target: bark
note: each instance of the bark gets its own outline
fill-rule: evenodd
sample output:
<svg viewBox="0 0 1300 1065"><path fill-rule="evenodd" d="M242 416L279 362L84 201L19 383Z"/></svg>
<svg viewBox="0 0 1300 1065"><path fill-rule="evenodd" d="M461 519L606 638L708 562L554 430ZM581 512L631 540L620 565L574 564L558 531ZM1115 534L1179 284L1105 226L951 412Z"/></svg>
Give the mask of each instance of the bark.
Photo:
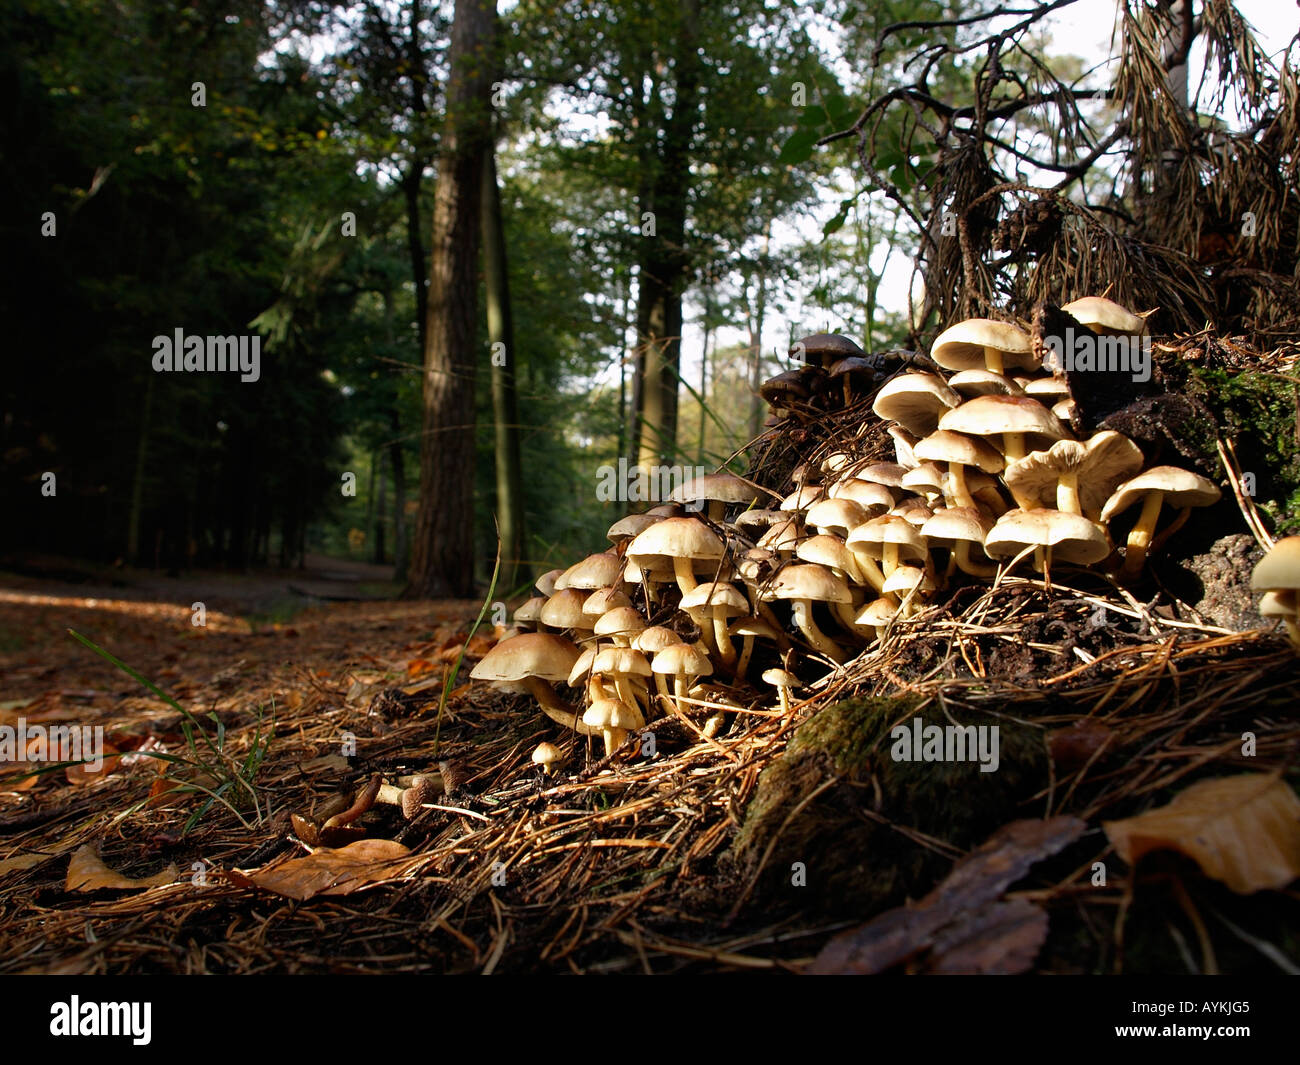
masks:
<svg viewBox="0 0 1300 1065"><path fill-rule="evenodd" d="M642 208L654 212L656 233L640 238L637 343L640 363L637 444L637 465L644 467L675 462L676 453L682 302L690 261L685 242L691 157L699 109L699 65L697 51L699 0L680 0L681 25L676 50L673 112L665 123L662 147L655 162L649 205Z"/></svg>
<svg viewBox="0 0 1300 1065"><path fill-rule="evenodd" d="M474 393L476 363L477 277L483 156L490 147L491 56L493 49L494 4L489 0L457 0L451 39L445 129L435 199L430 246L430 279L424 359L421 494L406 594L417 597L470 597L474 594L473 501L475 456Z"/></svg>
<svg viewBox="0 0 1300 1065"><path fill-rule="evenodd" d="M484 154L482 202L482 226L488 339L491 350L502 353L504 357L491 359L491 385L494 427L497 531L501 541L501 565L499 588L511 592L523 580L531 582L531 572L524 559L525 539L519 422L515 376L516 356L508 278L508 264L494 151L490 150Z"/></svg>

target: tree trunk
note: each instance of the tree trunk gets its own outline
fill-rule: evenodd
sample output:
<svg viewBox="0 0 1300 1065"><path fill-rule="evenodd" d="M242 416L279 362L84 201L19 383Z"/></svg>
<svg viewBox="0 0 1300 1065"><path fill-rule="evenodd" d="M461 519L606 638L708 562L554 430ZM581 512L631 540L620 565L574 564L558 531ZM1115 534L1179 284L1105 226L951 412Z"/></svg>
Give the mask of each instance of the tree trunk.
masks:
<svg viewBox="0 0 1300 1065"><path fill-rule="evenodd" d="M408 562L408 542L405 513L406 497L406 483L404 457L400 434L400 422L397 409L395 405L389 409L389 420L391 437L388 447L393 479L393 546L394 580L405 579Z"/></svg>
<svg viewBox="0 0 1300 1065"><path fill-rule="evenodd" d="M475 440L474 422L477 304L477 273L483 157L491 144L491 65L495 8L492 0L456 0L450 49L445 130L435 200L430 247L430 281L424 361L421 490L407 592L414 597L470 597L474 594L473 547Z"/></svg>
<svg viewBox="0 0 1300 1065"><path fill-rule="evenodd" d="M673 112L665 124L662 149L658 159L649 210L654 214L655 234L641 237L639 253L638 350L642 365L637 442L637 466L643 467L675 463L682 322L682 298L689 266L685 237L690 181L690 160L698 117L699 63L697 47L699 0L679 0L680 30L676 44Z"/></svg>
<svg viewBox="0 0 1300 1065"><path fill-rule="evenodd" d="M483 153L482 227L488 339L493 355L491 361L491 384L494 428L497 523L501 546L501 565L498 588L512 592L522 580L531 582L531 571L524 559L525 542L520 439L515 375L516 357L508 278L508 266L494 149Z"/></svg>

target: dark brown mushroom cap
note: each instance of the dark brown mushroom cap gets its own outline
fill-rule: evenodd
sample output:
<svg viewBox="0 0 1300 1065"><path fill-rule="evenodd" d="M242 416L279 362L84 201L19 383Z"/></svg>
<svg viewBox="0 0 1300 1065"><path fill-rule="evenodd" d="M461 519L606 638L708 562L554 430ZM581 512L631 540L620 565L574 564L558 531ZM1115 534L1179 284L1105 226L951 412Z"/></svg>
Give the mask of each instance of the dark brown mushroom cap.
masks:
<svg viewBox="0 0 1300 1065"><path fill-rule="evenodd" d="M849 338L841 335L820 333L804 337L794 343L789 350L789 358L796 359L802 357L806 364L819 364L827 368L835 362L848 357L864 358L866 352Z"/></svg>
<svg viewBox="0 0 1300 1065"><path fill-rule="evenodd" d="M784 408L797 404L806 403L815 395L824 389L826 382L825 371L819 366L803 366L798 368L782 372L764 382L759 386L759 394L769 405L778 408Z"/></svg>

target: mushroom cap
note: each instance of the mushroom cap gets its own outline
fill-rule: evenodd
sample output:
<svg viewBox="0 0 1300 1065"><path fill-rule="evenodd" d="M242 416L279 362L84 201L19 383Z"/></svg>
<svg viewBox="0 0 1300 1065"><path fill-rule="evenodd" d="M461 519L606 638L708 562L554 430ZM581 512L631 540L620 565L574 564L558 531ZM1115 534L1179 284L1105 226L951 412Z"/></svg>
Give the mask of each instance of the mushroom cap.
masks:
<svg viewBox="0 0 1300 1065"><path fill-rule="evenodd" d="M839 359L829 366L828 376L832 382L842 383L847 377L850 387L867 385L873 382L877 373L875 366L866 357L855 355L850 355Z"/></svg>
<svg viewBox="0 0 1300 1065"><path fill-rule="evenodd" d="M547 601L545 597L539 596L528 599L515 610L513 621L522 624L536 624L540 617L541 610Z"/></svg>
<svg viewBox="0 0 1300 1065"><path fill-rule="evenodd" d="M1164 502L1179 508L1207 506L1217 502L1221 496L1220 489L1209 480L1193 472L1170 466L1157 466L1144 471L1121 484L1107 501L1101 511L1101 520L1107 522L1139 500L1152 492L1164 492Z"/></svg>
<svg viewBox="0 0 1300 1065"><path fill-rule="evenodd" d="M605 613L595 621L593 631L595 636L623 636L630 637L644 630L647 624L635 608L630 606L617 607Z"/></svg>
<svg viewBox="0 0 1300 1065"><path fill-rule="evenodd" d="M1005 558L1017 555L1028 546L1051 547L1055 558L1063 562L1090 565L1106 557L1112 549L1103 528L1083 516L1059 511L1039 508L1030 510L1012 509L1002 516L985 538L985 553L992 558Z"/></svg>
<svg viewBox="0 0 1300 1065"><path fill-rule="evenodd" d="M1090 296L1077 299L1060 307L1077 321L1098 333L1140 336L1146 331L1146 319L1115 302L1103 297Z"/></svg>
<svg viewBox="0 0 1300 1065"><path fill-rule="evenodd" d="M761 617L748 615L738 618L728 626L728 635L732 637L754 637L772 640L776 640L779 634L775 627Z"/></svg>
<svg viewBox="0 0 1300 1065"><path fill-rule="evenodd" d="M764 593L764 599L789 599L828 602L851 602L851 594L846 583L825 566L805 563L786 566L777 574Z"/></svg>
<svg viewBox="0 0 1300 1065"><path fill-rule="evenodd" d="M443 785L439 778L431 774L418 774L413 777L411 784L401 794L400 805L403 817L408 820L412 819L420 812L424 805L443 793Z"/></svg>
<svg viewBox="0 0 1300 1065"><path fill-rule="evenodd" d="M629 596L618 586L598 588L583 603L583 615L593 619L603 616L610 611L622 607L628 607L632 605Z"/></svg>
<svg viewBox="0 0 1300 1065"><path fill-rule="evenodd" d="M631 730L641 728L645 723L639 709L618 698L607 698L594 701L584 714L582 719L583 723L595 729L610 730L616 729Z"/></svg>
<svg viewBox="0 0 1300 1065"><path fill-rule="evenodd" d="M1037 370L1042 363L1034 353L1031 337L1014 324L985 318L975 318L959 322L947 329L936 338L930 353L935 362L949 370L987 369L985 349L990 348L1002 352L1004 367Z"/></svg>
<svg viewBox="0 0 1300 1065"><path fill-rule="evenodd" d="M471 673L471 679L504 682L516 682L532 677L555 682L567 681L570 671L579 656L579 650L572 642L562 636L548 633L526 633L506 639L495 645L475 666Z"/></svg>
<svg viewBox="0 0 1300 1065"><path fill-rule="evenodd" d="M798 339L790 348L788 354L791 359L798 358L802 354L807 363L817 362L829 363L848 357L862 358L865 354L862 348L850 338L837 334L818 333Z"/></svg>
<svg viewBox="0 0 1300 1065"><path fill-rule="evenodd" d="M1012 378L980 368L963 370L953 375L948 382L949 386L964 398L992 394L1021 394L1028 391Z"/></svg>
<svg viewBox="0 0 1300 1065"><path fill-rule="evenodd" d="M1252 590L1292 590L1300 588L1300 535L1286 537L1277 541L1252 571L1251 584Z"/></svg>
<svg viewBox="0 0 1300 1065"><path fill-rule="evenodd" d="M866 521L869 516L863 507L848 498L822 498L809 507L805 515L805 524L811 526L821 532L835 532L845 536L848 530Z"/></svg>
<svg viewBox="0 0 1300 1065"><path fill-rule="evenodd" d="M655 654L652 666L653 673L669 675L683 674L689 676L708 676L713 674L713 666L707 655L694 645L680 642L666 647Z"/></svg>
<svg viewBox="0 0 1300 1065"><path fill-rule="evenodd" d="M902 488L902 478L910 468L914 468L915 463L910 467L895 463L879 462L868 465L856 474L859 479L893 488Z"/></svg>
<svg viewBox="0 0 1300 1065"><path fill-rule="evenodd" d="M823 384L817 379L825 376L820 366L805 366L785 371L763 382L758 389L762 399L774 408L784 408L795 402L805 401L811 397L813 390Z"/></svg>
<svg viewBox="0 0 1300 1065"><path fill-rule="evenodd" d="M928 548L924 538L911 523L899 515L889 514L871 519L851 531L846 541L850 549L861 552L878 561L883 557L885 544L895 544L898 548L899 558L903 560L922 561L928 556Z"/></svg>
<svg viewBox="0 0 1300 1065"><path fill-rule="evenodd" d="M726 616L737 616L747 612L750 607L748 600L732 584L721 582L704 582L697 585L691 592L683 594L680 603L681 609L689 612L693 610L721 611Z"/></svg>
<svg viewBox="0 0 1300 1065"><path fill-rule="evenodd" d="M1085 514L1098 515L1116 487L1141 469L1143 456L1136 444L1123 434L1110 430L1102 430L1084 443L1068 440L1055 441L1046 451L1034 451L1009 465L1004 473L1005 483L1020 497L1038 501L1047 507L1056 507L1056 484L1065 473L1076 474L1080 506Z"/></svg>
<svg viewBox="0 0 1300 1065"><path fill-rule="evenodd" d="M721 559L726 551L723 541L705 524L697 518L684 516L667 518L646 529L635 537L627 546L626 555L644 569L646 564L643 560L682 558L697 561L716 561Z"/></svg>
<svg viewBox="0 0 1300 1065"><path fill-rule="evenodd" d="M597 652L593 666L594 673L613 675L620 674L626 676L634 675L649 676L651 672L650 664L643 653L631 647L604 647Z"/></svg>
<svg viewBox="0 0 1300 1065"><path fill-rule="evenodd" d="M587 680L592 671L592 667L594 663L598 648L593 645L583 649L574 663L569 673L567 680L568 685L572 687L579 687Z"/></svg>
<svg viewBox="0 0 1300 1065"><path fill-rule="evenodd" d="M881 597L866 604L856 615L855 622L860 625L869 625L875 627L880 627L887 624L896 617L900 609L899 604L887 598Z"/></svg>
<svg viewBox="0 0 1300 1065"><path fill-rule="evenodd" d="M872 405L872 409L882 420L896 422L911 433L923 435L933 432L945 412L958 406L962 399L939 375L920 372L913 372L896 376L881 387Z"/></svg>
<svg viewBox="0 0 1300 1065"><path fill-rule="evenodd" d="M590 593L575 587L556 591L541 609L539 616L541 622L554 628L590 630L594 619L585 615L582 608Z"/></svg>
<svg viewBox="0 0 1300 1065"><path fill-rule="evenodd" d="M852 477L834 483L828 490L828 496L833 499L846 499L855 502L866 512L868 517L889 509L896 503L893 492L884 485Z"/></svg>
<svg viewBox="0 0 1300 1065"><path fill-rule="evenodd" d="M788 671L778 668L770 668L762 673L762 680L769 685L780 688L798 688L801 682L798 677Z"/></svg>
<svg viewBox="0 0 1300 1065"><path fill-rule="evenodd" d="M916 464L912 449L919 437L897 424L891 424L886 427L887 431L894 441L895 456L897 464L905 468L910 468Z"/></svg>
<svg viewBox="0 0 1300 1065"><path fill-rule="evenodd" d="M939 544L954 544L960 541L982 544L993 523L977 509L963 507L940 509L921 527L921 532L928 542Z"/></svg>
<svg viewBox="0 0 1300 1065"><path fill-rule="evenodd" d="M1069 398L1071 394L1068 384L1063 377L1052 376L1034 379L1024 386L1024 393L1048 405L1055 405L1058 401Z"/></svg>
<svg viewBox="0 0 1300 1065"><path fill-rule="evenodd" d="M923 462L956 463L977 468L984 472L992 474L1001 472L1004 465L1003 455L982 439L947 430L937 430L916 444L913 450L917 458ZM904 485L909 484L905 476Z"/></svg>
<svg viewBox="0 0 1300 1065"><path fill-rule="evenodd" d="M886 579L882 587L884 593L905 595L915 589L923 593L930 592L935 589L935 583L921 567L901 565Z"/></svg>
<svg viewBox="0 0 1300 1065"><path fill-rule="evenodd" d="M919 529L933 516L934 511L926 502L918 497L907 497L889 512L890 515L902 518L910 524Z"/></svg>
<svg viewBox="0 0 1300 1065"><path fill-rule="evenodd" d="M923 462L916 468L908 471L902 479L902 487L909 492L924 495L935 496L942 493L946 476L945 471L933 462ZM909 500L900 500L898 507Z"/></svg>
<svg viewBox="0 0 1300 1065"><path fill-rule="evenodd" d="M689 503L702 500L723 502L727 504L742 503L749 504L755 501L762 493L744 480L728 472L724 471L686 479L672 490L668 498L675 502Z"/></svg>
<svg viewBox="0 0 1300 1065"><path fill-rule="evenodd" d="M659 516L647 514L630 514L613 523L607 531L607 539L616 544L629 541L650 526L663 519Z"/></svg>
<svg viewBox="0 0 1300 1065"><path fill-rule="evenodd" d="M746 531L751 536L756 532L770 527L775 524L787 520L789 514L773 509L750 509L743 512L736 517L732 524L742 531Z"/></svg>
<svg viewBox="0 0 1300 1065"><path fill-rule="evenodd" d="M984 437L1012 433L1023 433L1049 443L1069 436L1065 426L1042 404L1028 396L986 395L972 399L944 415L939 424L939 429Z"/></svg>
<svg viewBox="0 0 1300 1065"><path fill-rule="evenodd" d="M565 758L560 748L549 742L544 741L538 744L531 756L531 761L535 764L542 765L547 767L558 764Z"/></svg>
<svg viewBox="0 0 1300 1065"><path fill-rule="evenodd" d="M644 629L638 633L633 642L633 646L641 652L654 655L669 646L681 642L681 637L671 629L660 625L655 625Z"/></svg>
<svg viewBox="0 0 1300 1065"><path fill-rule="evenodd" d="M779 505L779 509L785 512L797 510L804 510L821 498L825 491L822 485L804 484L796 488L794 492L784 498Z"/></svg>
<svg viewBox="0 0 1300 1065"><path fill-rule="evenodd" d="M539 594L544 597L550 597L555 591L555 582L566 572L562 569L553 569L545 573L538 577L535 583L535 587Z"/></svg>
<svg viewBox="0 0 1300 1065"><path fill-rule="evenodd" d="M750 584L755 584L765 579L767 574L773 569L779 560L779 556L773 551L760 547L756 547L745 552L740 561L737 568L741 578Z"/></svg>
<svg viewBox="0 0 1300 1065"><path fill-rule="evenodd" d="M799 544L795 556L803 561L825 566L842 571L853 571L856 565L850 552L842 539L835 535L822 534L811 537Z"/></svg>
<svg viewBox="0 0 1300 1065"><path fill-rule="evenodd" d="M798 521L789 519L781 523L770 527L759 540L757 546L774 552L791 552L796 548L801 536L801 531Z"/></svg>
<svg viewBox="0 0 1300 1065"><path fill-rule="evenodd" d="M614 585L618 582L623 563L621 558L613 552L592 554L567 569L555 582L554 588L556 592L571 588L591 590Z"/></svg>
<svg viewBox="0 0 1300 1065"><path fill-rule="evenodd" d="M1297 594L1295 590L1289 589L1273 589L1265 592L1262 597L1258 608L1259 616L1269 618L1274 617L1295 618L1297 614Z"/></svg>

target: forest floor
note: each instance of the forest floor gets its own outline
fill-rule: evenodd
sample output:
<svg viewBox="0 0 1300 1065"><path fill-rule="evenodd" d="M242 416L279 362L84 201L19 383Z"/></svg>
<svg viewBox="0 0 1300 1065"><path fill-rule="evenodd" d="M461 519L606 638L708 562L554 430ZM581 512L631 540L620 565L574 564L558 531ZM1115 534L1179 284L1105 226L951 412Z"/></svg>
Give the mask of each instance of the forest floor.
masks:
<svg viewBox="0 0 1300 1065"><path fill-rule="evenodd" d="M613 759L543 718L529 700L466 682L468 667L494 643L490 624L471 634L481 603L359 599L384 592L383 571L313 559L309 570L245 577L45 572L0 575L0 727L103 726L109 757L99 772L0 764L0 973L804 971L836 932L850 937L823 964L856 972L905 965L940 971L1292 971L1300 951L1300 896L1295 892L1234 893L1183 857L1147 859L1145 877L1130 877L1101 830L1102 819L1134 815L1196 780L1252 775L1273 799L1267 783L1293 770L1300 745L1296 658L1276 634L1231 632L1100 593L1012 580L976 599L968 588L867 666L850 668L786 715L751 688L732 692L742 707L715 739L686 717L652 721L657 750L627 746ZM1002 724L1002 767L968 797L954 767L902 767L877 757L892 722L944 713ZM356 799L370 785L419 773L439 773L445 790L408 821L395 807ZM528 758L542 738L567 748L566 771L546 780ZM73 628L159 687L162 698L71 637ZM1258 754L1239 757L1243 730L1259 731ZM1228 869L1222 876L1267 877L1270 870ZM1118 613L1099 630L1097 602ZM921 922L905 900L923 898ZM1251 824L1217 826L1240 836Z"/></svg>

